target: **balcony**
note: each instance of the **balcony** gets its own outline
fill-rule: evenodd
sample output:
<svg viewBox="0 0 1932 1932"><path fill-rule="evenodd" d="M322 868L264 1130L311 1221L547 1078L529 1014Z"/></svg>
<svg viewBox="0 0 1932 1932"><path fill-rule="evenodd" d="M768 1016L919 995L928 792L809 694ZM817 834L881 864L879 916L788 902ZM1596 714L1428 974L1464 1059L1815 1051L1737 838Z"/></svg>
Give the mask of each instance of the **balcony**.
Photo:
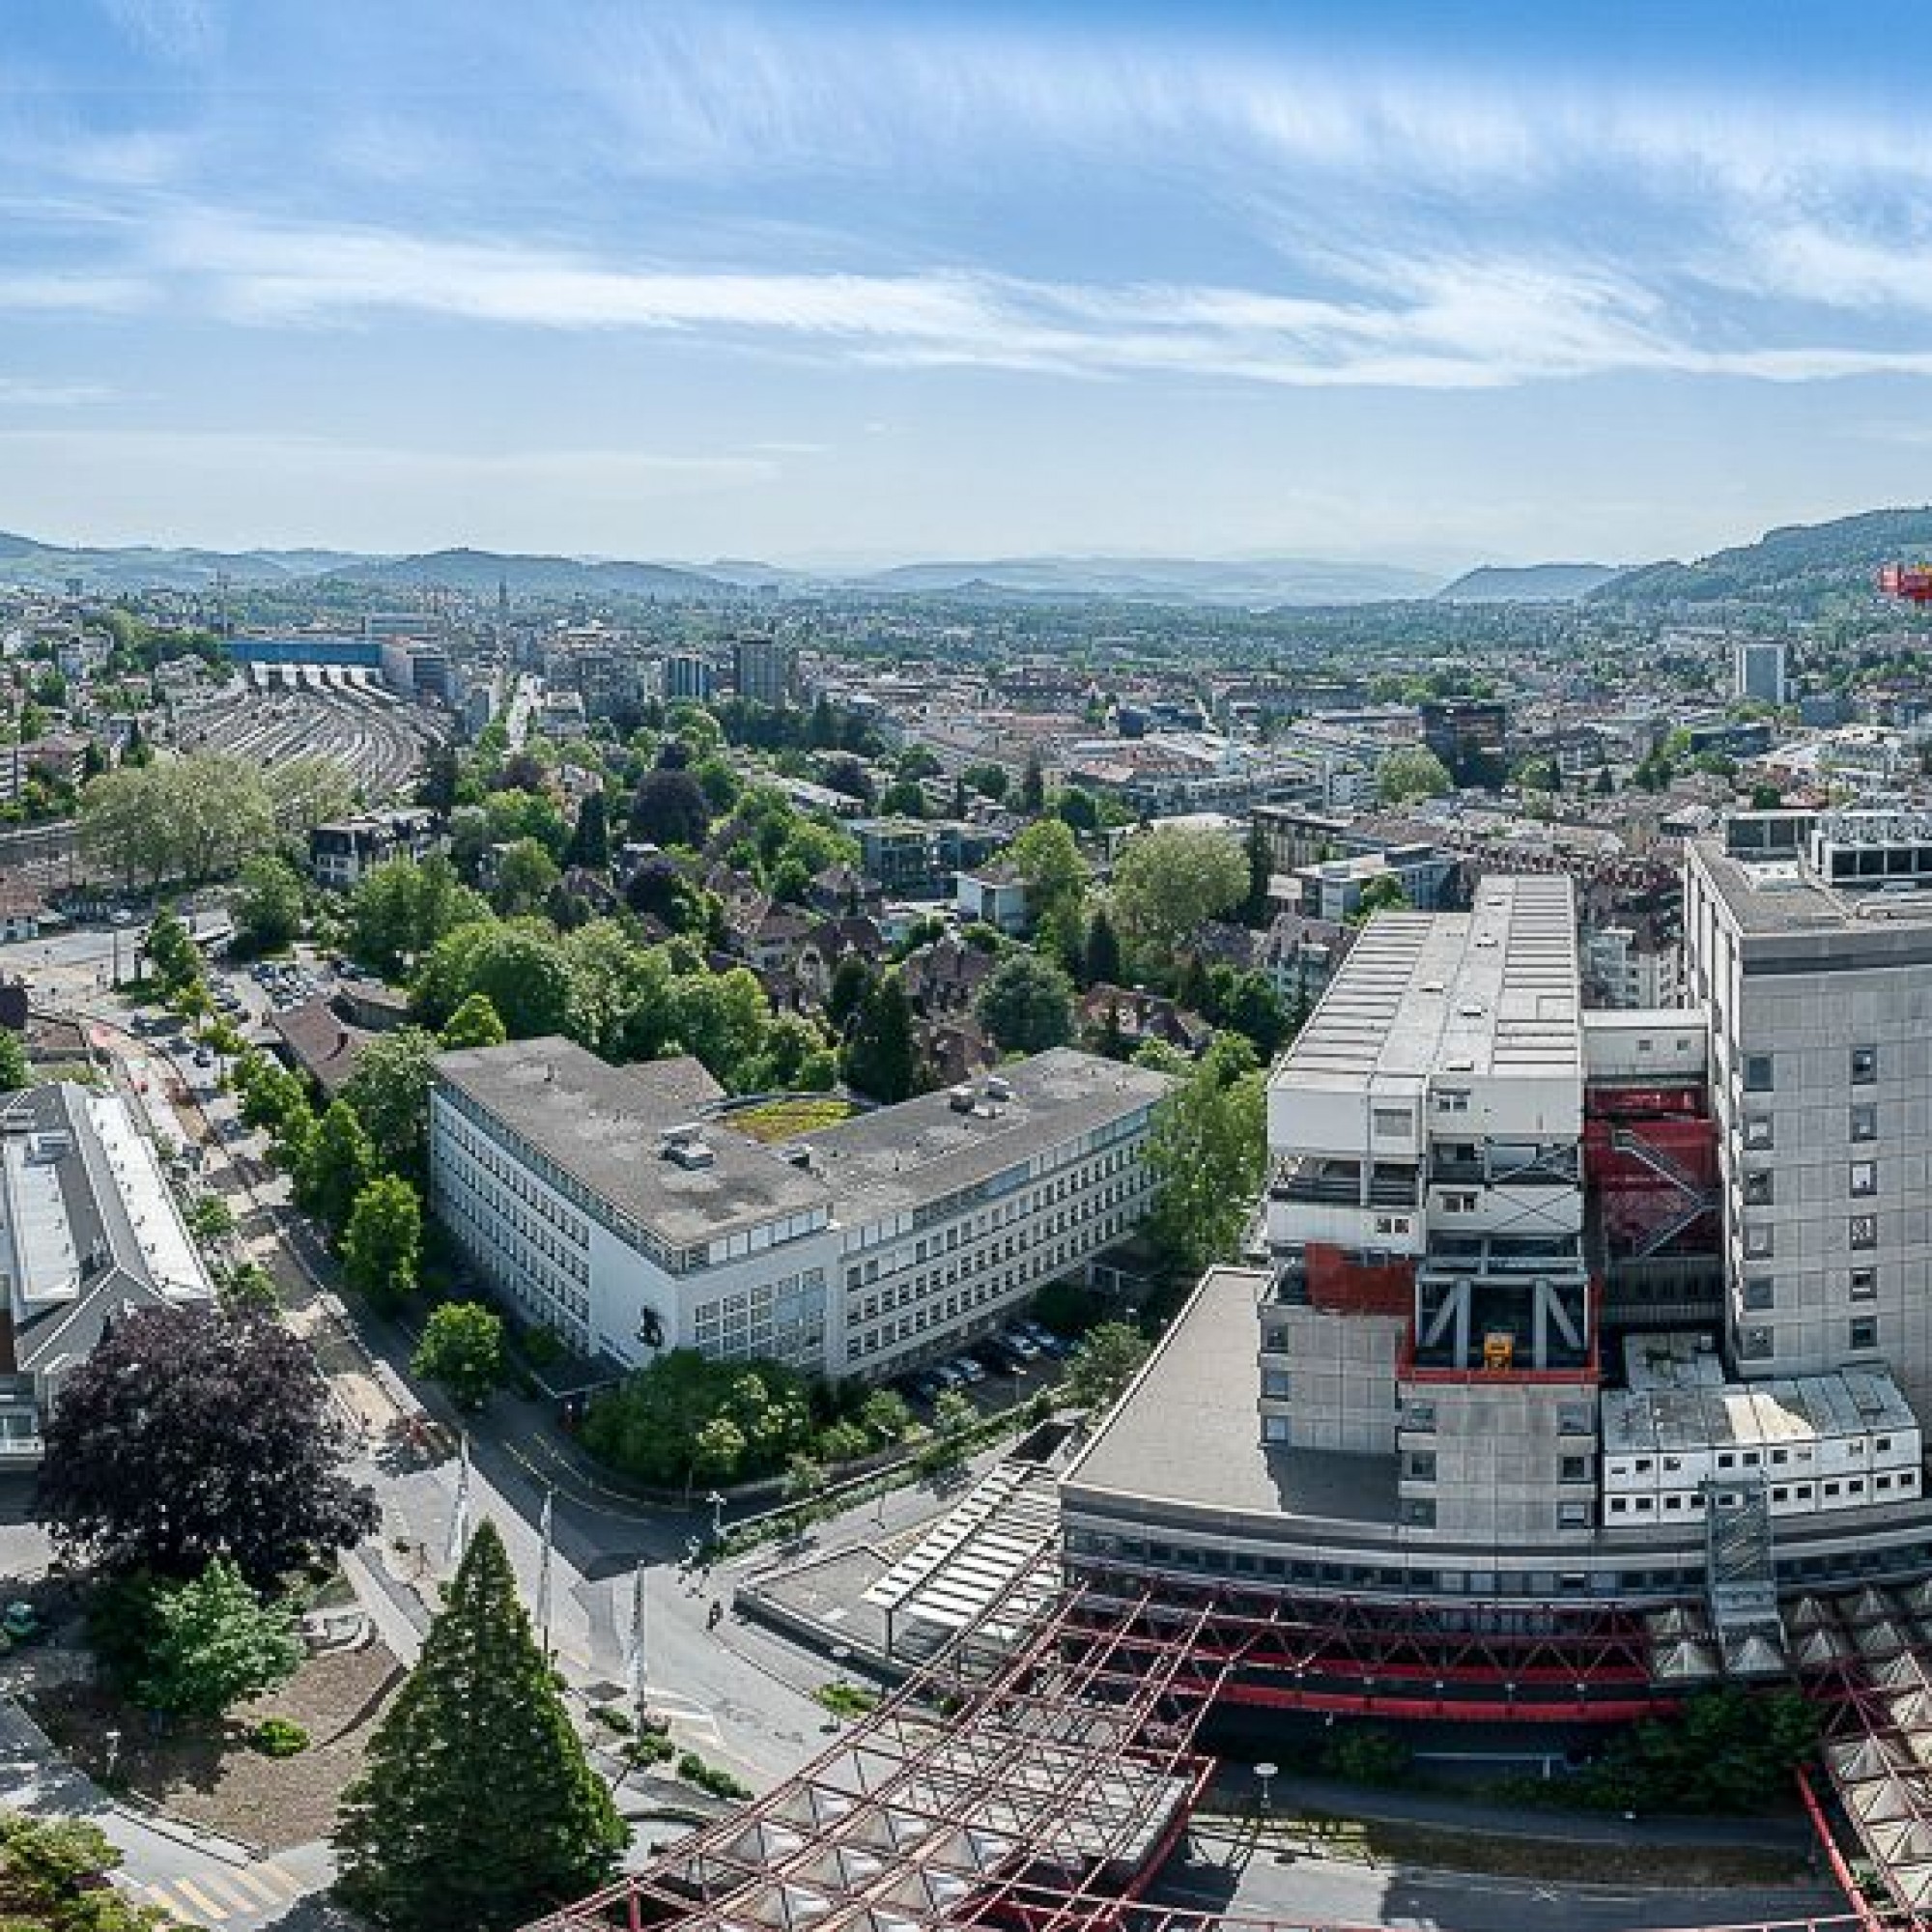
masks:
<svg viewBox="0 0 1932 1932"><path fill-rule="evenodd" d="M1419 1206L1420 1168L1411 1163L1376 1162L1370 1169L1365 1185L1361 1162L1303 1154L1279 1161L1269 1181L1269 1200L1279 1203L1414 1211Z"/></svg>

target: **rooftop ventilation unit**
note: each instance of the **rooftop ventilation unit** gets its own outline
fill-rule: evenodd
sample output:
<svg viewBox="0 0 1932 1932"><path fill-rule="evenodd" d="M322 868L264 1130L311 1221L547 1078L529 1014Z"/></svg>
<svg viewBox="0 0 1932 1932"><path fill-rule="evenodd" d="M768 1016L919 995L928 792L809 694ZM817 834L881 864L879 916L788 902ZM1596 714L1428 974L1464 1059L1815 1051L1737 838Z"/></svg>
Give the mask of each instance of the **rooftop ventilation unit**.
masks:
<svg viewBox="0 0 1932 1932"><path fill-rule="evenodd" d="M976 1104L975 1091L969 1083L962 1083L952 1088L949 1094L949 1102L952 1111L964 1114L973 1112Z"/></svg>
<svg viewBox="0 0 1932 1932"><path fill-rule="evenodd" d="M687 1171L696 1171L711 1168L716 1162L716 1151L710 1145L700 1139L690 1139L668 1144L664 1150L664 1156Z"/></svg>
<svg viewBox="0 0 1932 1932"><path fill-rule="evenodd" d="M665 1151L701 1140L701 1125L696 1122L677 1124L664 1128L661 1132L661 1147Z"/></svg>
<svg viewBox="0 0 1932 1932"><path fill-rule="evenodd" d="M988 1100L1003 1102L1012 1100L1013 1092L1010 1082L1005 1076L994 1074L988 1076L984 1083L984 1095Z"/></svg>

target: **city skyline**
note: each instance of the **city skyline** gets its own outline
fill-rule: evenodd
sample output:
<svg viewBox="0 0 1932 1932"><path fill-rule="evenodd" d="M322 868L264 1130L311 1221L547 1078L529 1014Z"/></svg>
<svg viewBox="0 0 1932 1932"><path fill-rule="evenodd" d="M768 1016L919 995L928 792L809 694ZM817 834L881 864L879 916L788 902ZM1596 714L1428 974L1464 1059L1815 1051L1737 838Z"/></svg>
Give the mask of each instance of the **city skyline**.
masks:
<svg viewBox="0 0 1932 1932"><path fill-rule="evenodd" d="M1445 572L1475 562L1692 555L1790 523L1922 498L1932 281L1918 258L1932 152L1888 54L1910 23L1902 10L1864 10L1856 43L1830 9L1651 8L1207 7L1178 26L1154 10L415 6L403 12L120 0L96 7L23 6L0 69L9 271L0 277L0 525L52 541L424 550L450 544L575 554L811 561L1058 553L1376 557Z"/></svg>

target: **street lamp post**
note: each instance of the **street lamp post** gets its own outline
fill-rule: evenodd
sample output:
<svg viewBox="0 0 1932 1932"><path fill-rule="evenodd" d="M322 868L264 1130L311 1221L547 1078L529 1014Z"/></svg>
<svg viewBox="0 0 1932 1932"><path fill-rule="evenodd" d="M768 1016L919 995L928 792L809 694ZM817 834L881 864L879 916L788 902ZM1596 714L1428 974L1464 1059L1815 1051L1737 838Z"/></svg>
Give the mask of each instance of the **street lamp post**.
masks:
<svg viewBox="0 0 1932 1932"><path fill-rule="evenodd" d="M104 1779L111 1782L115 1776L118 1759L118 1751L122 1734L118 1728L108 1728L102 1733L105 1747Z"/></svg>
<svg viewBox="0 0 1932 1932"><path fill-rule="evenodd" d="M1271 1780L1278 1775L1279 1767L1274 1762L1264 1761L1256 1764L1252 1769L1260 1786L1260 1808L1263 1815L1267 1817L1271 1812L1270 1788Z"/></svg>

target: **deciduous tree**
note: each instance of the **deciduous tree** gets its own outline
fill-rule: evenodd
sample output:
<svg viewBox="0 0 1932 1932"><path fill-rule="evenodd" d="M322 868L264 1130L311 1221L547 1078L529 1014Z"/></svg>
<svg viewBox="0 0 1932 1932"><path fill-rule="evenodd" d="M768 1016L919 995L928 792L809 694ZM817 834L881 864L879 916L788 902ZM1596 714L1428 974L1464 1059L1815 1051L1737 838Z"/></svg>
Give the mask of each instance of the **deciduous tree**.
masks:
<svg viewBox="0 0 1932 1932"><path fill-rule="evenodd" d="M1034 1054L1069 1042L1073 1033L1073 988L1063 970L1036 953L1017 950L1005 955L983 982L976 1003L977 1016L1003 1051Z"/></svg>
<svg viewBox="0 0 1932 1932"><path fill-rule="evenodd" d="M1225 1033L1154 1110L1146 1157L1157 1182L1151 1231L1176 1267L1191 1273L1232 1255L1260 1188L1265 1151L1265 1098L1264 1078L1252 1047L1238 1036Z"/></svg>
<svg viewBox="0 0 1932 1932"><path fill-rule="evenodd" d="M68 1378L45 1427L46 1448L35 1508L39 1520L72 1551L119 1571L146 1568L170 1577L195 1575L215 1556L230 1555L253 1582L265 1584L311 1556L358 1542L378 1521L373 1498L340 1473L349 1446L312 1354L299 1339L254 1312L169 1307L138 1310L123 1318Z"/></svg>
<svg viewBox="0 0 1932 1932"><path fill-rule="evenodd" d="M442 1303L432 1311L411 1362L413 1374L443 1385L460 1409L479 1409L505 1378L504 1332L501 1318L481 1303L469 1301Z"/></svg>
<svg viewBox="0 0 1932 1932"><path fill-rule="evenodd" d="M344 1273L351 1286L385 1312L392 1312L415 1291L420 1266L422 1219L419 1198L408 1182L396 1175L377 1176L359 1190L349 1214L343 1244Z"/></svg>
<svg viewBox="0 0 1932 1932"><path fill-rule="evenodd" d="M193 1579L157 1586L151 1608L154 1634L141 1684L142 1701L172 1714L218 1718L238 1703L278 1687L294 1675L305 1654L288 1605L262 1602L234 1562L217 1556Z"/></svg>
<svg viewBox="0 0 1932 1932"><path fill-rule="evenodd" d="M1112 913L1117 927L1127 941L1137 963L1162 966L1201 924L1238 904L1248 890L1248 865L1241 843L1230 834L1172 825L1142 832L1128 841L1117 865L1112 893Z"/></svg>

